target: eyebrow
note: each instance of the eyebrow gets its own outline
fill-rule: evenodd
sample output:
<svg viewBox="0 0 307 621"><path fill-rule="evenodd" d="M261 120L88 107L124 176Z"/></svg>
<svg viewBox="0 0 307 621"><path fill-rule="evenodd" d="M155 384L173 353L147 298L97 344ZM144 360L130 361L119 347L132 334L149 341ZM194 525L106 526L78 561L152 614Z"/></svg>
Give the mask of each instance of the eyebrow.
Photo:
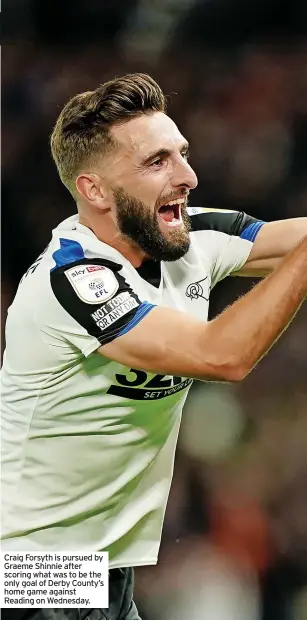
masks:
<svg viewBox="0 0 307 621"><path fill-rule="evenodd" d="M172 151L168 149L164 149L162 148L152 153L142 160L141 165L144 166L148 165L153 160L160 157L167 157L171 155L173 151ZM188 142L184 142L180 148L180 152L185 151L189 152L189 144Z"/></svg>

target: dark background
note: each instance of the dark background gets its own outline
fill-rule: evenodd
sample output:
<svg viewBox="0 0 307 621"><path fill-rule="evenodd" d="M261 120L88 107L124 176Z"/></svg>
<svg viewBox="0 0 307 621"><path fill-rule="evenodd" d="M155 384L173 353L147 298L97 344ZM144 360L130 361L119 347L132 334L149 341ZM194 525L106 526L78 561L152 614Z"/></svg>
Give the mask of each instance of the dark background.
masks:
<svg viewBox="0 0 307 621"><path fill-rule="evenodd" d="M106 80L133 70L151 73L169 97L169 112L191 144L191 162L199 177L199 186L192 194L191 205L243 210L266 221L307 215L307 2L302 0L111 0L7 0L3 10L2 126L2 334L6 313L22 274L49 242L51 229L75 211L75 205L58 178L49 153L48 137L64 102L78 92L93 89ZM307 426L307 346L306 304L281 340L248 379L237 386L195 384L186 405L177 456L174 480L167 512L159 564L153 568L139 568L136 573L136 597L141 613L149 619L255 619L307 619L307 467L306 448ZM211 316L252 285L251 281L230 278L215 289L211 304Z"/></svg>

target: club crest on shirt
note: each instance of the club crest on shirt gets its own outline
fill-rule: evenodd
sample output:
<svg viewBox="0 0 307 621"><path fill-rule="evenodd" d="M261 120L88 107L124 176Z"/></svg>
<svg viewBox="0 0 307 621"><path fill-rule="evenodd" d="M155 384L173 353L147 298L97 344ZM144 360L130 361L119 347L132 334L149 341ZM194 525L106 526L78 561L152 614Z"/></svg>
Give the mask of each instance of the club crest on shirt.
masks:
<svg viewBox="0 0 307 621"><path fill-rule="evenodd" d="M189 284L186 290L185 295L192 300L200 298L202 298L208 302L209 298L208 283L205 282L209 280L207 276L203 279ZM204 283L208 286L204 289Z"/></svg>
<svg viewBox="0 0 307 621"><path fill-rule="evenodd" d="M92 304L98 304L101 302L105 302L111 298L118 290L119 284L114 274L109 268L98 265L92 265L79 265L71 268L65 271L65 275L80 299L84 302Z"/></svg>

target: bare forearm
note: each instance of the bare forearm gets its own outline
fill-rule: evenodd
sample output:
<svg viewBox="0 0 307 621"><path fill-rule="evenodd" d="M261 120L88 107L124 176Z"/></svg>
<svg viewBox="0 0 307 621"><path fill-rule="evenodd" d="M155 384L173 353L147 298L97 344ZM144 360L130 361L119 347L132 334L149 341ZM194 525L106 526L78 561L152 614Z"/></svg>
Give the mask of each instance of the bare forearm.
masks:
<svg viewBox="0 0 307 621"><path fill-rule="evenodd" d="M211 322L211 329L216 332L217 357L224 358L226 364L237 370L239 380L249 373L275 342L292 320L307 294L307 236L298 245L280 264L273 273L260 283L246 295L224 311L221 315Z"/></svg>

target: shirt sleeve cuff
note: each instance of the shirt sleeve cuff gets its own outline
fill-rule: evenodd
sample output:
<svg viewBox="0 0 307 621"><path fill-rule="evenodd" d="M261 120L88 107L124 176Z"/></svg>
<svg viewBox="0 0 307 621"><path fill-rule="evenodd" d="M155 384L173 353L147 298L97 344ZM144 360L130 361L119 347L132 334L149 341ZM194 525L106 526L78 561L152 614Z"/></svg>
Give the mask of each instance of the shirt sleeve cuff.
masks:
<svg viewBox="0 0 307 621"><path fill-rule="evenodd" d="M251 242L254 242L256 238L258 233L262 227L265 223L264 221L258 221L251 224L241 233L240 237L241 239L245 239Z"/></svg>

